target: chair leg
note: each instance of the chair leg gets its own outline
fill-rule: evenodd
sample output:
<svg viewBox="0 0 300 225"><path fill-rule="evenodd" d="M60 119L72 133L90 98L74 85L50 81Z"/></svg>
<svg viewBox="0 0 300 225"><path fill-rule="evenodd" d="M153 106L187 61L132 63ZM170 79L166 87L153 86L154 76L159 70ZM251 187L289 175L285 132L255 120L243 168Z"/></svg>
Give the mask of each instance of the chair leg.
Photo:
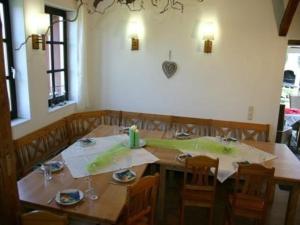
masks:
<svg viewBox="0 0 300 225"><path fill-rule="evenodd" d="M270 190L268 201L269 204L272 204L273 203L275 194L276 186L275 184L272 184Z"/></svg>
<svg viewBox="0 0 300 225"><path fill-rule="evenodd" d="M184 225L184 212L185 208L184 210L184 205L185 204L181 203L180 210L180 225Z"/></svg>
<svg viewBox="0 0 300 225"><path fill-rule="evenodd" d="M209 221L209 225L213 225L213 207L208 210L210 210Z"/></svg>
<svg viewBox="0 0 300 225"><path fill-rule="evenodd" d="M230 225L234 225L235 222L234 217L234 213L228 208L227 207L226 214L226 218L227 216L226 222L227 220L226 224Z"/></svg>

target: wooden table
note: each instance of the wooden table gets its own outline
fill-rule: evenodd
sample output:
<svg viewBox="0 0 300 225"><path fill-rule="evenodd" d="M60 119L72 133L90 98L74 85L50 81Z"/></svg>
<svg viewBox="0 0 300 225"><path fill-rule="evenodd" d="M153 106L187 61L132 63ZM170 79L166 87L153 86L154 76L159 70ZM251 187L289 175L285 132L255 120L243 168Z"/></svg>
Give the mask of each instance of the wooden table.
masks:
<svg viewBox="0 0 300 225"><path fill-rule="evenodd" d="M126 200L126 185L119 185L111 184L111 177L112 173L101 174L92 176L93 183L99 195L99 199L95 201L86 199L77 205L70 207L64 207L57 205L54 201L47 205L47 201L53 197L57 191L68 188L78 188L84 191L87 187L87 183L84 178L76 179L72 178L67 167L62 172L53 175L53 179L48 183L44 183L44 179L42 174L36 170L25 177L18 182L19 194L21 201L26 205L35 208L40 208L54 211L67 213L70 217L81 218L104 224L114 224L117 220L124 205ZM264 163L269 167L275 167L275 182L278 184L292 185L292 188L290 192L285 220L285 225L293 225L295 216L298 199L300 192L300 162L285 145L263 142L257 142L245 141L245 143L256 147L264 151L277 155L277 159ZM159 213L160 218L163 218L164 212L164 204L166 187L165 182L167 170L182 170L184 165L176 160L177 151L164 149L146 147L146 149L160 159L157 163L160 167ZM106 136L119 134L119 127L113 126L100 126L88 135L90 137ZM173 134L156 131L140 131L141 137L162 138L171 138ZM137 178L137 182L143 174L147 165L142 165L133 168L137 173Z"/></svg>
<svg viewBox="0 0 300 225"><path fill-rule="evenodd" d="M297 203L299 198L300 190L300 162L287 146L283 144L272 143L268 142L244 141L244 143L255 147L266 152L268 152L277 156L277 159L271 160L263 164L267 167L275 167L274 183L277 184L290 185L291 187L285 218L285 225L295 225L295 216L297 209ZM184 165L176 160L177 152L173 150L162 150L158 148L146 148L161 160L156 163L160 164L160 173L161 181L160 179L159 200L159 217L163 220L164 215L166 184L165 179L167 170L182 171L184 167ZM169 138L170 134L166 134L162 137Z"/></svg>
<svg viewBox="0 0 300 225"><path fill-rule="evenodd" d="M115 224L126 202L127 190L126 185L120 185L112 184L112 173L108 173L91 176L93 185L99 197L97 200L93 200L85 199L74 206L69 206L67 207L58 205L54 200L49 205L47 202L54 197L57 192L64 189L77 188L83 191L87 189L87 182L85 178L74 179L71 175L69 170L65 165L63 171L53 174L53 179L48 182L44 182L43 174L38 169L32 172L18 182L19 198L26 207L50 210L50 211L67 213L71 218L78 218L101 224ZM100 127L88 135L90 136L108 136L116 133L119 129L115 127ZM148 165L142 165L133 168L137 175L137 182L143 174L147 166ZM61 154L54 158L57 159L61 159Z"/></svg>

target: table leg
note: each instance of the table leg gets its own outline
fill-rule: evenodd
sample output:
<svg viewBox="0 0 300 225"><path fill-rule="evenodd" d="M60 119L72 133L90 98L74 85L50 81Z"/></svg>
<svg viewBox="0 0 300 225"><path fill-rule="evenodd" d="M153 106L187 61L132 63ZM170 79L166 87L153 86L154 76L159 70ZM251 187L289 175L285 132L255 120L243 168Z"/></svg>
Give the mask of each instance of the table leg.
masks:
<svg viewBox="0 0 300 225"><path fill-rule="evenodd" d="M295 223L295 216L297 209L297 204L299 199L300 189L300 184L294 184L289 194L289 196L287 208L285 219L285 225L294 225Z"/></svg>
<svg viewBox="0 0 300 225"><path fill-rule="evenodd" d="M166 169L164 165L160 165L160 180L159 193L159 197L158 201L159 205L158 209L159 209L158 215L159 217L159 221L163 221L164 220L165 202L165 198L166 180Z"/></svg>

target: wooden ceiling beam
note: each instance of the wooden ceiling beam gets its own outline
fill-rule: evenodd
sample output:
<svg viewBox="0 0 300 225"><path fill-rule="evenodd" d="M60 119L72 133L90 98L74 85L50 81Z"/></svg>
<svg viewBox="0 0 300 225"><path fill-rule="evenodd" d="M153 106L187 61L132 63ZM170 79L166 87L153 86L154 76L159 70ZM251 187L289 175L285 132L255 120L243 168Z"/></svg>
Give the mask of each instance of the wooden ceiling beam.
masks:
<svg viewBox="0 0 300 225"><path fill-rule="evenodd" d="M288 32L290 26L295 13L300 0L289 0L289 1L285 10L283 17L282 17L279 29L279 36L286 36Z"/></svg>

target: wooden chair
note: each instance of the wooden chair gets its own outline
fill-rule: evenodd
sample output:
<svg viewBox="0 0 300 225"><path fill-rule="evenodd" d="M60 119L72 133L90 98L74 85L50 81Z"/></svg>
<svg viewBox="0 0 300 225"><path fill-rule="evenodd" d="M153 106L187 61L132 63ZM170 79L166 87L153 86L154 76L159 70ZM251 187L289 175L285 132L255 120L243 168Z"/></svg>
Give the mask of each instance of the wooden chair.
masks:
<svg viewBox="0 0 300 225"><path fill-rule="evenodd" d="M208 208L210 209L209 224L212 225L213 223L213 211L215 199L215 193L216 189L219 159L213 159L206 156L195 156L197 157L187 158L186 162L184 174L184 184L182 192L181 206L180 211L180 224L183 225L184 223L184 214L185 206L195 206ZM213 172L210 171L213 167Z"/></svg>
<svg viewBox="0 0 300 225"><path fill-rule="evenodd" d="M212 120L211 128L212 130L211 132L212 136L221 136L225 137L227 136L236 138L239 140L247 140L264 141L268 141L269 131L269 125L267 124L243 123L245 122L224 121L220 120Z"/></svg>
<svg viewBox="0 0 300 225"><path fill-rule="evenodd" d="M261 225L265 224L266 215L269 203L270 195L272 194L274 171L276 170L273 168L266 168L259 164L251 164L249 165L239 165L238 171L236 175L235 188L234 193L229 196L229 200L227 210L227 221L230 224L234 224L234 217L238 216L252 219L256 219Z"/></svg>
<svg viewBox="0 0 300 225"><path fill-rule="evenodd" d="M66 215L60 215L54 214L50 212L38 210L37 210L35 211L34 211L21 215L21 221L22 225L66 225L68 224L68 220Z"/></svg>
<svg viewBox="0 0 300 225"><path fill-rule="evenodd" d="M154 213L155 213L157 197L159 181L159 175L155 174L154 176L148 176L144 177L137 183L131 186L128 186L128 194L127 203L120 220L118 224L127 225L154 225Z"/></svg>

